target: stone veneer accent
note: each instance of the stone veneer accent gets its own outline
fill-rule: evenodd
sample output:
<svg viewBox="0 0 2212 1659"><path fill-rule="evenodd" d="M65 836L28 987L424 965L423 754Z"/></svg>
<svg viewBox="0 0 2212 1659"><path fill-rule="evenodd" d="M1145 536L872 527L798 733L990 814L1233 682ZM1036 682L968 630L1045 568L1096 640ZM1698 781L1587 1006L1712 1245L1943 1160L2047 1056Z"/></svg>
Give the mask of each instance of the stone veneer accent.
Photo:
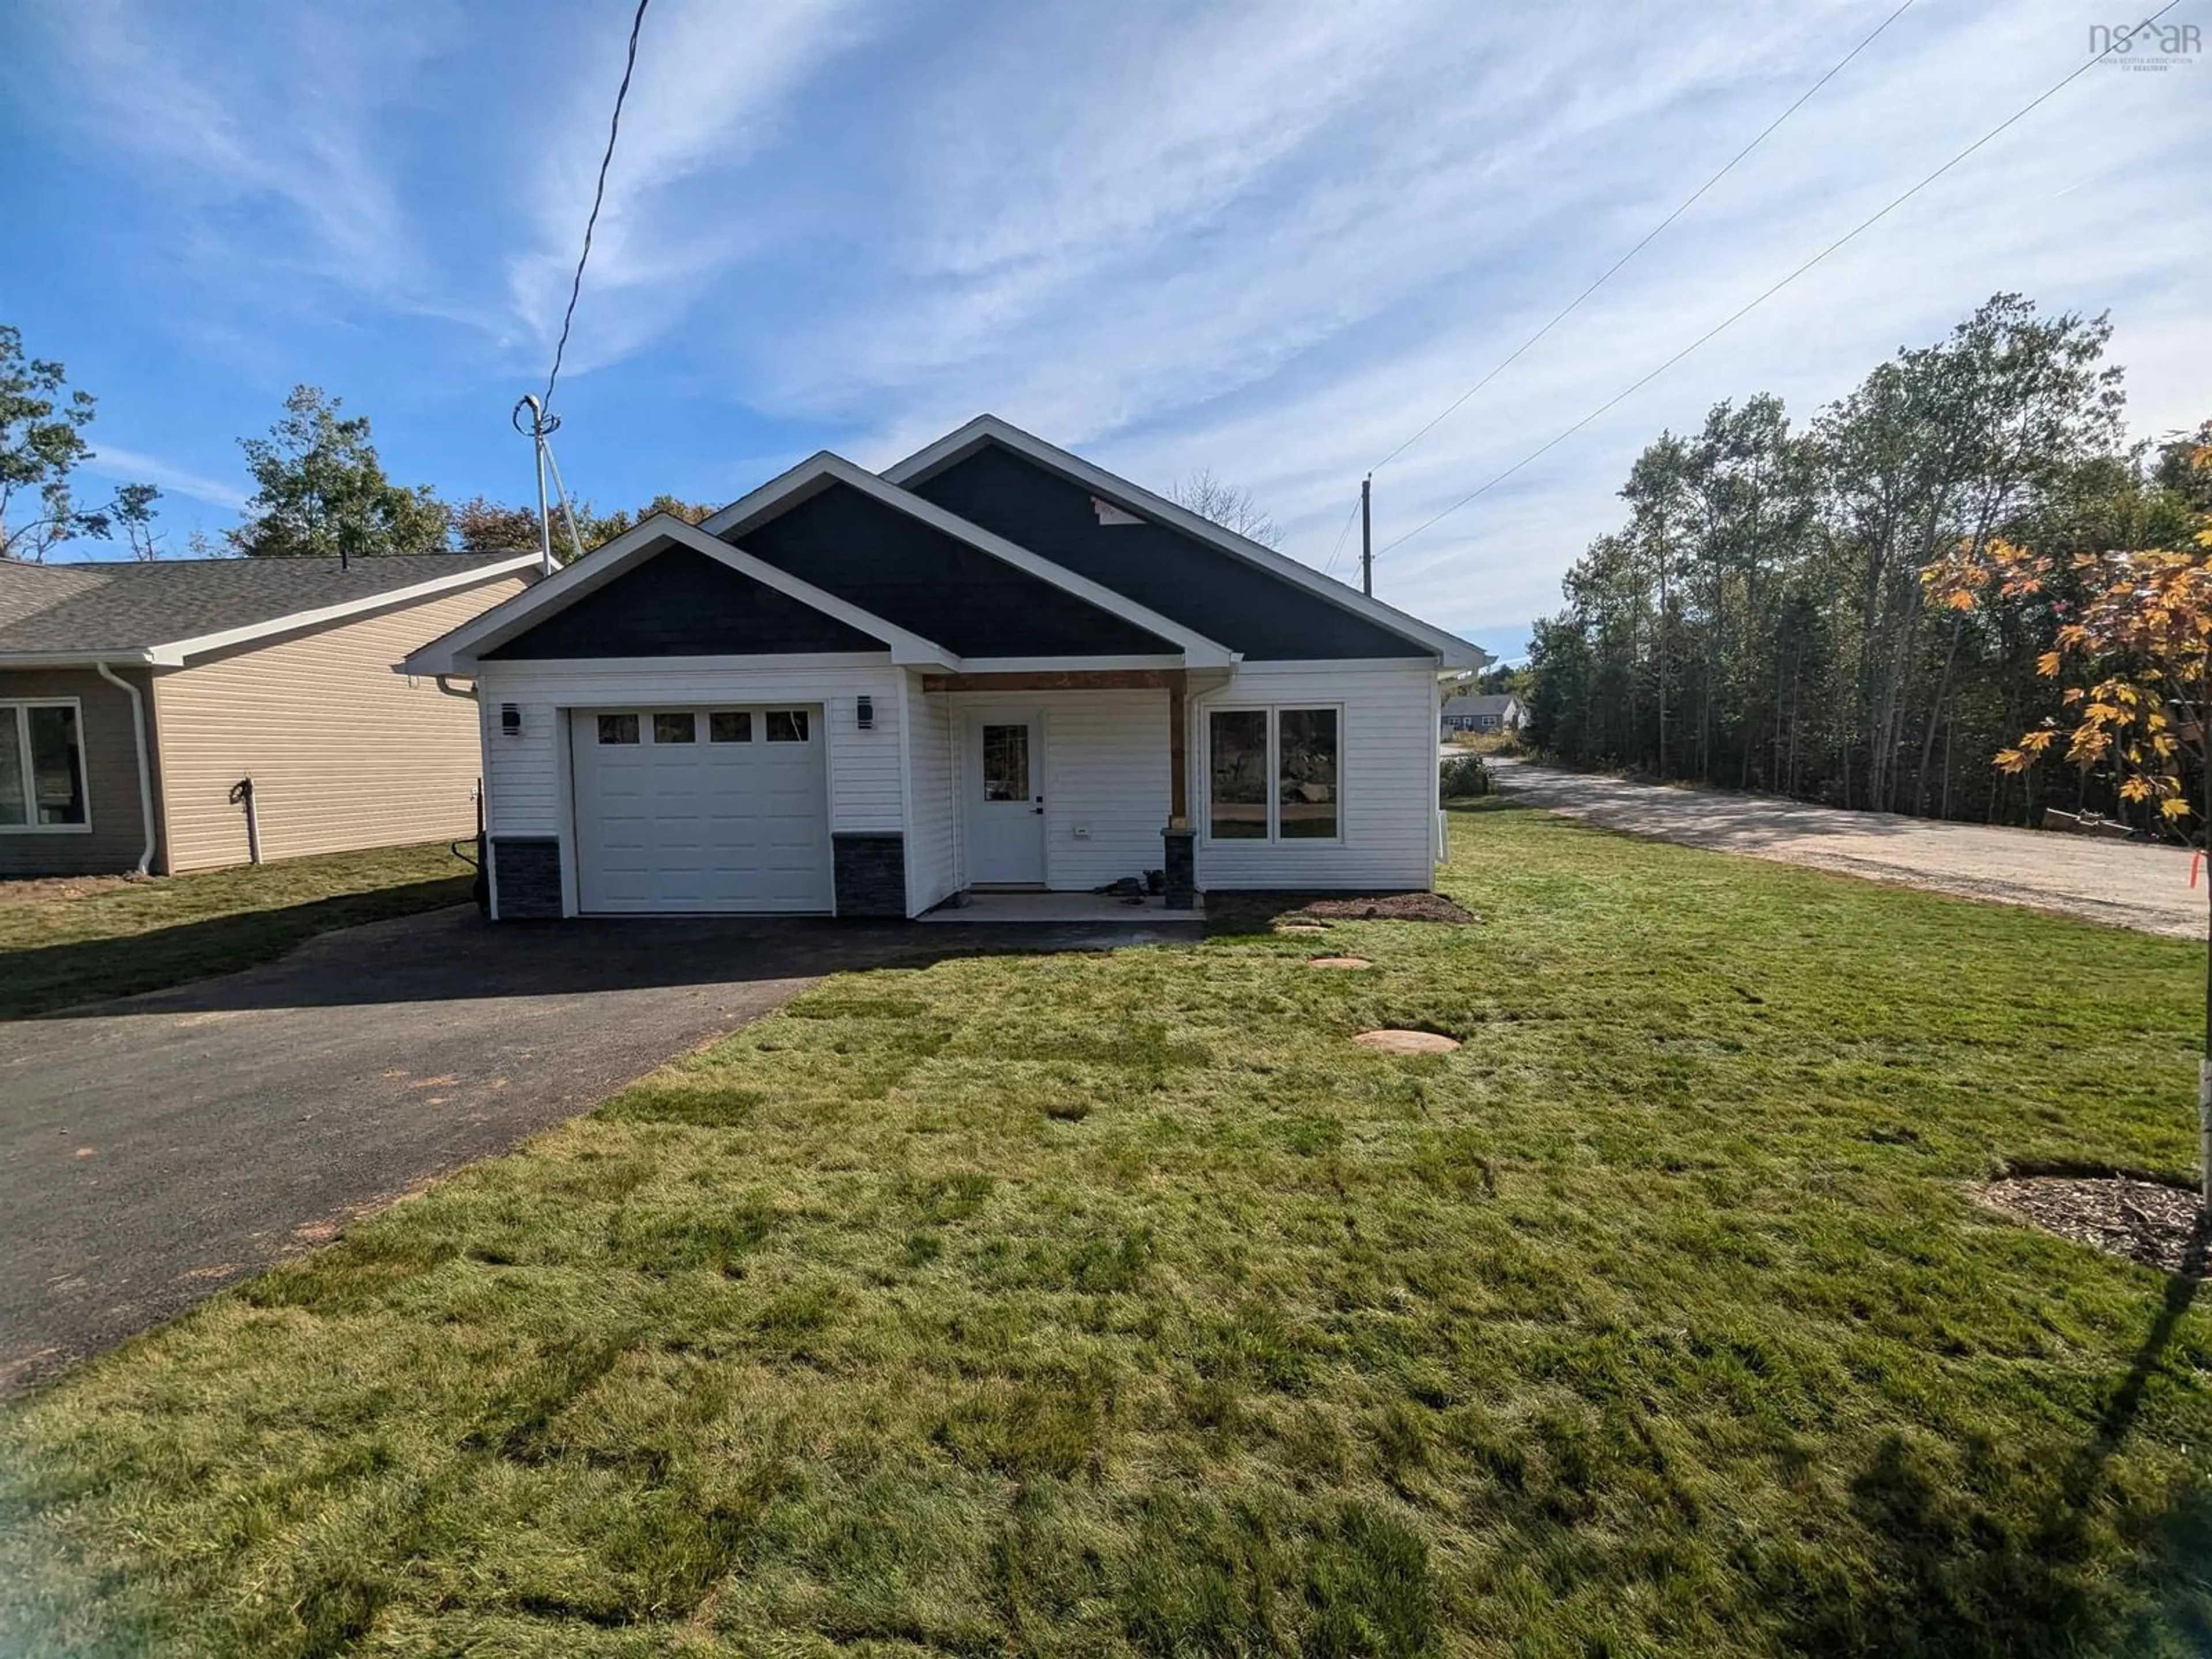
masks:
<svg viewBox="0 0 2212 1659"><path fill-rule="evenodd" d="M1195 907L1194 861L1194 830L1170 828L1163 831L1164 848L1164 909L1190 910Z"/></svg>
<svg viewBox="0 0 2212 1659"><path fill-rule="evenodd" d="M902 835L896 832L875 833L842 832L833 834L833 877L837 915L841 917L905 918L907 905Z"/></svg>
<svg viewBox="0 0 2212 1659"><path fill-rule="evenodd" d="M548 837L494 837L490 843L500 919L506 920L560 918L562 913L560 846L557 839Z"/></svg>

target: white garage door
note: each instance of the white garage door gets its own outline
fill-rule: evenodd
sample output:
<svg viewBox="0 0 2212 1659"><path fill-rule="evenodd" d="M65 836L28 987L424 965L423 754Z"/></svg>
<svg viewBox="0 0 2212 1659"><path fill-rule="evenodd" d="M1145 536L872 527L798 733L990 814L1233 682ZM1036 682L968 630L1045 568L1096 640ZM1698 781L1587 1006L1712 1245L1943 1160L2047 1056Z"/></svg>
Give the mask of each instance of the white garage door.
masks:
<svg viewBox="0 0 2212 1659"><path fill-rule="evenodd" d="M832 905L823 721L819 707L727 706L571 713L580 909L586 912L827 912Z"/></svg>

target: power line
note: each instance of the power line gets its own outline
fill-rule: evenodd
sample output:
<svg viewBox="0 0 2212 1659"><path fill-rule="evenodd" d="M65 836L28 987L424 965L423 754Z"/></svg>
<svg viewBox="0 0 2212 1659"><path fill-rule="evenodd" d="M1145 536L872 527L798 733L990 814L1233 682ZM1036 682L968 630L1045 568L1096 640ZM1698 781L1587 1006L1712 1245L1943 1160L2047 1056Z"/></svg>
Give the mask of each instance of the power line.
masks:
<svg viewBox="0 0 2212 1659"><path fill-rule="evenodd" d="M1871 215L1674 354L1543 445L1379 550L1385 554L1419 535L1522 470L1671 368L2027 116L2110 54L2126 35L2098 53ZM2171 0L2135 26L2137 30L2148 26L2181 2Z"/></svg>
<svg viewBox="0 0 2212 1659"><path fill-rule="evenodd" d="M629 38L625 65L615 100L608 138L599 171L596 188L543 403L544 410L550 411L592 246L597 220L602 206L608 173L617 138L623 107L631 81L636 58L640 33L649 0L639 0Z"/></svg>
<svg viewBox="0 0 2212 1659"><path fill-rule="evenodd" d="M1359 501L1355 498L1328 559L1322 568L1325 575L1332 573L1347 538L1352 524L1358 513Z"/></svg>
<svg viewBox="0 0 2212 1659"><path fill-rule="evenodd" d="M1905 1L1731 159L1534 334L1438 414L1378 462L1370 471L1379 471L1443 422L1565 319L1745 159L1881 34L1914 3Z"/></svg>

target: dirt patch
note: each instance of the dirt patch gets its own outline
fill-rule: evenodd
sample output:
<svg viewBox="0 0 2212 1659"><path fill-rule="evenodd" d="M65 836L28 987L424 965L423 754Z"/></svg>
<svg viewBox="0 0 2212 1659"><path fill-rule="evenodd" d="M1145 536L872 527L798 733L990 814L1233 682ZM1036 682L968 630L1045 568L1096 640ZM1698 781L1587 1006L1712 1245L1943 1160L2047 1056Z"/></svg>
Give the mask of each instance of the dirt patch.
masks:
<svg viewBox="0 0 2212 1659"><path fill-rule="evenodd" d="M1300 905L1296 914L1297 920L1387 920L1422 921L1458 925L1478 924L1480 918L1443 895L1422 891L1385 895L1310 900Z"/></svg>
<svg viewBox="0 0 2212 1659"><path fill-rule="evenodd" d="M1386 1028L1358 1033L1352 1040L1368 1048L1384 1053L1396 1054L1418 1054L1446 1053L1457 1050L1462 1045L1458 1040L1437 1033L1405 1029Z"/></svg>
<svg viewBox="0 0 2212 1659"><path fill-rule="evenodd" d="M1987 1206L2067 1239L2166 1272L2203 1276L2212 1239L2212 1215L2201 1209L2197 1195L2189 1189L2128 1177L2033 1176L2005 1179L1974 1185L1973 1195Z"/></svg>
<svg viewBox="0 0 2212 1659"><path fill-rule="evenodd" d="M37 905L66 901L132 884L149 884L149 878L131 875L110 875L59 878L16 878L0 879L0 904L15 902Z"/></svg>

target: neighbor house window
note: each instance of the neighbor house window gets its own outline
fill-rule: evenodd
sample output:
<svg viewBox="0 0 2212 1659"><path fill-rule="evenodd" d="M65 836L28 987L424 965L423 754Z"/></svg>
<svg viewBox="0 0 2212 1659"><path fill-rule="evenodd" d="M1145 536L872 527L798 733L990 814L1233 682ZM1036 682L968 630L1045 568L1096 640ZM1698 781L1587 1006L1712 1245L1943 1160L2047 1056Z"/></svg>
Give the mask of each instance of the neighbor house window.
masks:
<svg viewBox="0 0 2212 1659"><path fill-rule="evenodd" d="M1208 722L1208 836L1212 840L1334 840L1341 836L1341 713L1330 707L1216 710Z"/></svg>
<svg viewBox="0 0 2212 1659"><path fill-rule="evenodd" d="M805 710L771 710L766 714L766 738L769 742L805 742L808 738L808 715Z"/></svg>
<svg viewBox="0 0 2212 1659"><path fill-rule="evenodd" d="M751 718L750 711L714 711L709 714L709 742L715 744L747 743L751 742Z"/></svg>
<svg viewBox="0 0 2212 1659"><path fill-rule="evenodd" d="M604 745L619 745L635 744L640 742L640 720L636 713L601 714L597 717L598 742Z"/></svg>
<svg viewBox="0 0 2212 1659"><path fill-rule="evenodd" d="M656 713L653 717L653 742L657 744L686 744L695 743L696 737L696 716L690 711L667 713Z"/></svg>
<svg viewBox="0 0 2212 1659"><path fill-rule="evenodd" d="M75 702L0 703L0 830L68 830L88 828L80 709Z"/></svg>

